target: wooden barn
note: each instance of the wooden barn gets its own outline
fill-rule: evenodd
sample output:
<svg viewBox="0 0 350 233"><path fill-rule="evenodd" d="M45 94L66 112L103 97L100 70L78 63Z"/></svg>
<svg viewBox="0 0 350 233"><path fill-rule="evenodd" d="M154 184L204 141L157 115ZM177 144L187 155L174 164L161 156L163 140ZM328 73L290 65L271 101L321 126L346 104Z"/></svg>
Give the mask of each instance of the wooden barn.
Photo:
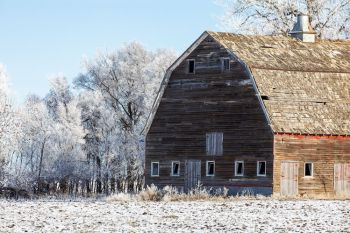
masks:
<svg viewBox="0 0 350 233"><path fill-rule="evenodd" d="M228 33L204 32L167 71L148 121L147 127L145 167L146 185L154 184L161 187L168 185L176 186L186 191L200 183L207 187L227 187L233 192L247 191L257 193L287 196L350 196L350 41L316 40L307 16L300 15L289 36L246 36Z"/></svg>

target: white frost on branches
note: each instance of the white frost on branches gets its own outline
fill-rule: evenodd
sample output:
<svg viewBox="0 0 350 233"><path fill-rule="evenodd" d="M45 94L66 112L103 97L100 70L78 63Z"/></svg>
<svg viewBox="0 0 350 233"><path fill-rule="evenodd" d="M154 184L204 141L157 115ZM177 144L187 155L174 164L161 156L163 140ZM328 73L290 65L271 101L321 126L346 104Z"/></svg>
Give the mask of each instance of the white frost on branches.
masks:
<svg viewBox="0 0 350 233"><path fill-rule="evenodd" d="M9 93L8 80L6 70L4 66L5 65L0 64L0 95L8 95Z"/></svg>
<svg viewBox="0 0 350 233"><path fill-rule="evenodd" d="M319 38L340 39L350 38L350 0L216 0L224 9L224 14L220 18L223 28L228 31L245 34L287 34L293 27L297 14L301 13L308 14L311 18L311 23Z"/></svg>
<svg viewBox="0 0 350 233"><path fill-rule="evenodd" d="M5 165L9 164L11 154L15 146L13 142L15 137L18 136L18 128L19 122L17 118L17 114L14 109L11 102L10 97L10 90L8 84L8 79L6 71L4 66L0 63L0 187L4 184L5 178L5 174L7 171Z"/></svg>
<svg viewBox="0 0 350 233"><path fill-rule="evenodd" d="M91 161L96 167L96 175L98 193L103 189L108 191L108 187L102 187L110 178L118 181L123 189L135 189L141 185L143 172L144 152L144 137L141 133L144 127L148 115L166 70L175 59L175 53L168 50L158 50L154 52L148 51L139 43L133 42L116 51L100 53L94 59L85 61L85 73L79 76L75 81L75 85L85 90L81 95L81 104L83 120L87 134L85 149ZM94 98L88 102L86 98Z"/></svg>
<svg viewBox="0 0 350 233"><path fill-rule="evenodd" d="M0 67L0 185L22 188L32 192L93 193L107 193L117 191L138 190L142 185L143 180L144 148L144 137L141 133L144 127L148 115L166 70L175 59L175 53L168 50L158 50L153 52L146 49L140 44L135 42L126 45L118 50L98 54L95 58L85 61L84 68L84 73L77 77L74 84L81 89L79 95L74 94L66 78L62 75L55 75L50 78L50 89L44 99L34 95L28 97L24 105L17 109L13 108L8 98L9 92L6 73L1 65Z"/></svg>

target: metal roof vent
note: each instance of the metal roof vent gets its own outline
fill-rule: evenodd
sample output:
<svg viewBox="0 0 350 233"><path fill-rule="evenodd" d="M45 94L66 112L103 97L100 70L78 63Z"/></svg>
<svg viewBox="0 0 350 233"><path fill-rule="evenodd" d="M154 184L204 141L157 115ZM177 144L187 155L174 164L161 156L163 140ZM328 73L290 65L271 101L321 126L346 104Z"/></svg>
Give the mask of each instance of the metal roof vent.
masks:
<svg viewBox="0 0 350 233"><path fill-rule="evenodd" d="M315 42L316 34L311 25L310 22L309 16L304 14L299 14L297 17L297 21L294 25L293 29L288 33L294 38L296 38L302 41L303 42Z"/></svg>

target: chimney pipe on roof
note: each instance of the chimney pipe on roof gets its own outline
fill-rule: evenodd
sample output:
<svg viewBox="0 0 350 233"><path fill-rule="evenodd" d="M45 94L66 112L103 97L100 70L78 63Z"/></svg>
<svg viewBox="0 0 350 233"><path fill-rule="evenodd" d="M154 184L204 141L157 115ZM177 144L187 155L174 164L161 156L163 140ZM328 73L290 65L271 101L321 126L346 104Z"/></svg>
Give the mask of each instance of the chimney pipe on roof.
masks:
<svg viewBox="0 0 350 233"><path fill-rule="evenodd" d="M316 34L311 25L310 22L309 16L304 14L299 14L297 17L297 21L294 25L293 29L288 33L292 36L291 37L301 40L303 42L315 42Z"/></svg>

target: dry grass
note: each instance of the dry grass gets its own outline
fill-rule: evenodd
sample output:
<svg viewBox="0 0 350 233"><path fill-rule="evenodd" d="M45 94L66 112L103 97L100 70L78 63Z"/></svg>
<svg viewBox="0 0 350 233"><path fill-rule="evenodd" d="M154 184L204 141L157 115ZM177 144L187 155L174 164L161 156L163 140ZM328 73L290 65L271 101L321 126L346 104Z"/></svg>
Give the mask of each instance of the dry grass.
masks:
<svg viewBox="0 0 350 233"><path fill-rule="evenodd" d="M164 195L164 194L163 190L158 189L155 185L152 184L151 186L147 186L147 188L143 190L137 195L137 199L143 201L161 201Z"/></svg>
<svg viewBox="0 0 350 233"><path fill-rule="evenodd" d="M119 202L127 202L132 200L132 196L130 194L124 193L118 193L107 197L106 200L108 203Z"/></svg>
<svg viewBox="0 0 350 233"><path fill-rule="evenodd" d="M248 200L254 200L270 199L271 196L255 195L249 190L245 190L235 196L228 196L228 188L209 189L199 185L187 193L179 192L176 188L171 186L167 186L161 189L152 184L151 186L148 186L143 190L137 194L130 195L132 194L119 193L111 196L106 199L107 202L117 202L140 201L146 201L157 202L161 201L168 202L191 201L225 201Z"/></svg>

